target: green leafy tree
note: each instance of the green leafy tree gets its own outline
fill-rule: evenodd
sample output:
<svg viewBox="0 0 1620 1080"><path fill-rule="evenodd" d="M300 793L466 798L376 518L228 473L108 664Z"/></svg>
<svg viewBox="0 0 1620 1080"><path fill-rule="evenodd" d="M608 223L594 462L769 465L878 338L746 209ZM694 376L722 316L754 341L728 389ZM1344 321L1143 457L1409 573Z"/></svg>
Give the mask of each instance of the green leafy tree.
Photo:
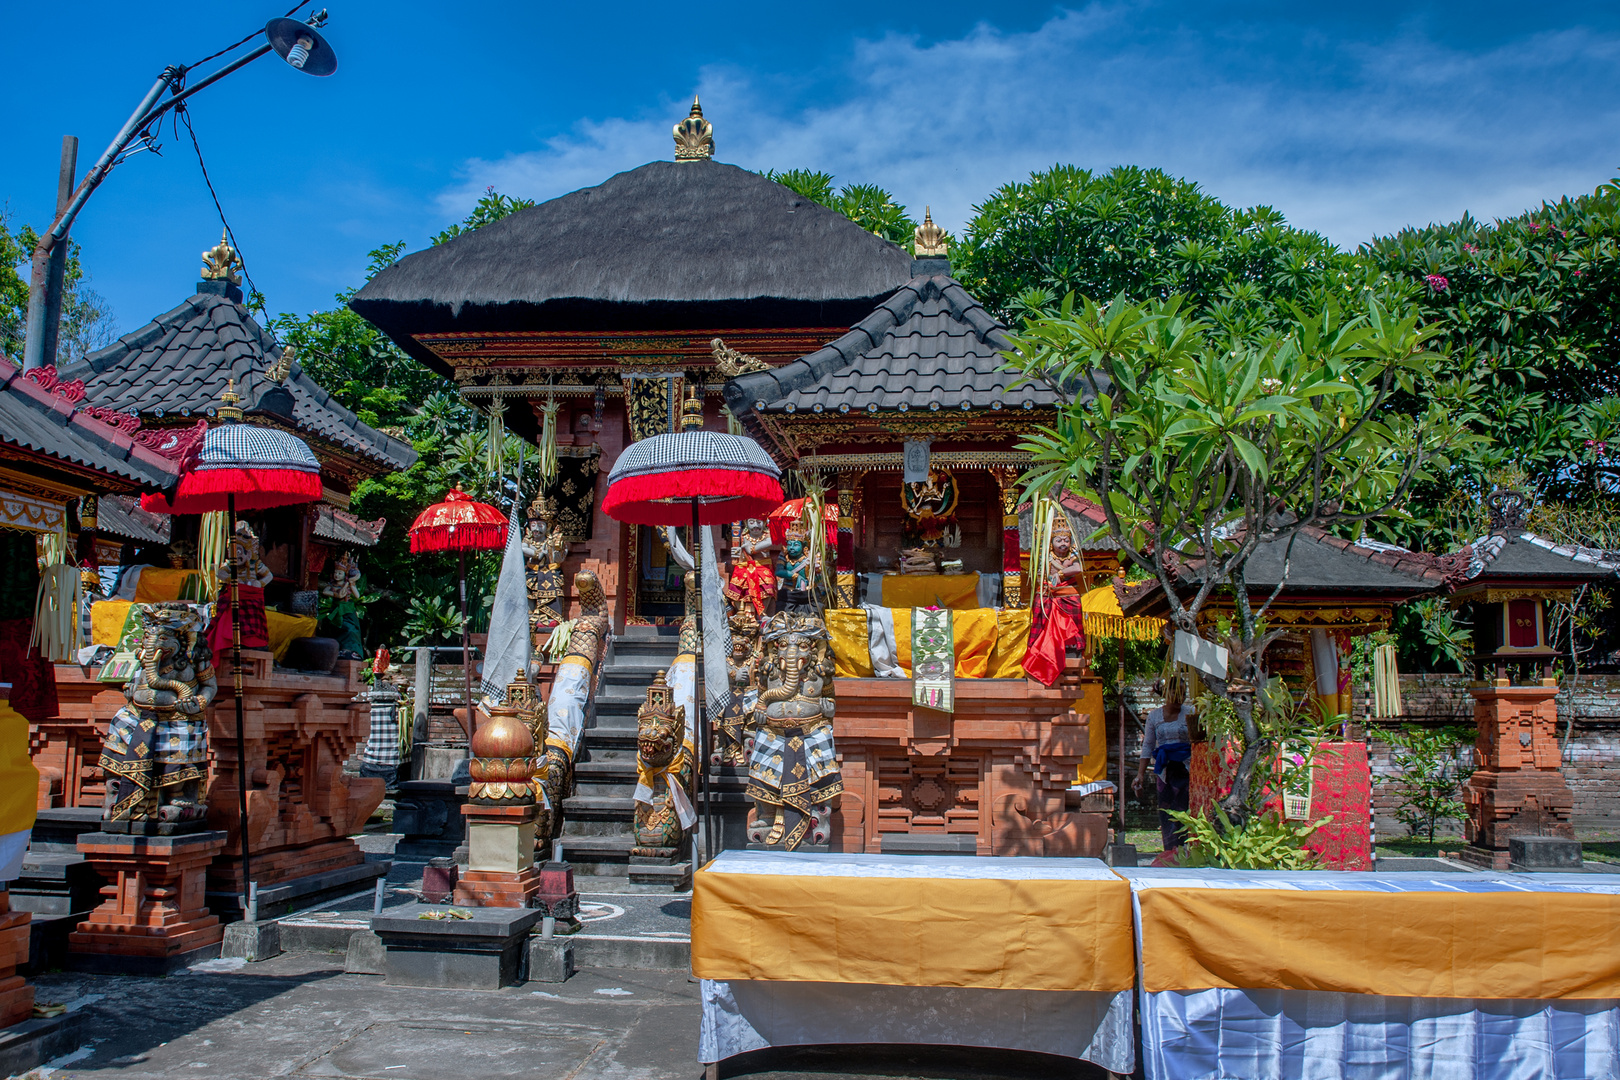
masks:
<svg viewBox="0 0 1620 1080"><path fill-rule="evenodd" d="M1431 729L1409 726L1384 733L1391 748L1392 762L1398 771L1396 775L1379 777L1377 782L1395 787L1398 801L1395 817L1405 825L1413 838L1422 835L1428 842L1433 843L1439 823L1449 820L1461 821L1467 813L1461 798L1462 787L1474 769L1463 753L1475 737L1472 729L1457 727Z"/></svg>
<svg viewBox="0 0 1620 1080"><path fill-rule="evenodd" d="M1278 306L1293 302L1318 310L1330 300L1360 308L1362 295L1381 284L1365 258L1341 252L1323 236L1289 227L1280 213L1269 207L1231 208L1192 183L1157 170L1124 166L1099 174L1072 165L1055 165L1022 181L1002 186L977 208L952 256L955 275L988 307L1011 319L1050 314L1060 298L1070 293L1097 299L1122 295L1138 304L1180 295L1184 309L1241 336L1259 332L1276 320Z"/></svg>
<svg viewBox="0 0 1620 1080"><path fill-rule="evenodd" d="M1033 456L1025 481L1034 494L1053 495L1065 487L1098 503L1123 557L1157 581L1176 628L1197 635L1199 612L1218 590L1229 589L1237 610L1224 646L1229 650L1228 679L1208 679L1215 692L1228 699L1242 726L1243 757L1225 810L1240 825L1253 813L1249 800L1259 772L1276 759L1277 741L1261 729L1253 688L1266 687L1259 660L1272 635L1264 625L1275 591L1257 607L1250 602L1245 562L1264 540L1285 544L1307 526L1353 531L1399 510L1414 481L1444 467L1472 439L1452 416L1450 406L1467 388L1435 379L1438 356L1427 347L1437 331L1408 310L1390 310L1370 299L1361 314L1347 317L1331 303L1318 310L1295 309L1255 334L1237 334L1210 319L1187 315L1181 296L1140 305L1120 297L1106 307L1066 298L1055 315L1030 320L1014 338L1008 365L1058 394L1057 423L1039 429L1022 444ZM1195 565L1203 583L1185 600L1174 583L1177 562ZM1418 416L1389 411L1396 392L1427 398L1428 408Z"/></svg>
<svg viewBox="0 0 1620 1080"><path fill-rule="evenodd" d="M88 283L89 279L81 260L82 251L78 243L70 239L63 286L62 313L58 336L58 364L65 364L110 343L116 336L116 325L110 306ZM20 361L24 345L32 251L40 238L33 227L26 224L12 232L8 215L0 210L0 353Z"/></svg>
<svg viewBox="0 0 1620 1080"><path fill-rule="evenodd" d="M905 206L896 203L888 191L876 185L854 183L835 190L833 174L799 169L782 171L768 170L762 175L789 188L809 200L836 210L865 229L895 243L909 248L918 222L909 215Z"/></svg>
<svg viewBox="0 0 1620 1080"><path fill-rule="evenodd" d="M535 206L535 200L504 195L489 186L471 213L462 222L453 224L433 237L432 244L436 246L465 233L502 219L516 212Z"/></svg>

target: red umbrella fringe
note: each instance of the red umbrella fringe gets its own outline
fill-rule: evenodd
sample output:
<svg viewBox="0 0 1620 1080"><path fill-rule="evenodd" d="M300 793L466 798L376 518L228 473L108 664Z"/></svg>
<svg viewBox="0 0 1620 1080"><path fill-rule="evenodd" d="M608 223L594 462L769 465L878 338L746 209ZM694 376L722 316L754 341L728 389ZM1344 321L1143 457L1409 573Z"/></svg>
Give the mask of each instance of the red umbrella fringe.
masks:
<svg viewBox="0 0 1620 1080"><path fill-rule="evenodd" d="M450 526L425 526L410 532L410 548L413 553L426 553L451 551L499 550L507 545L507 524L496 525L479 523Z"/></svg>
<svg viewBox="0 0 1620 1080"><path fill-rule="evenodd" d="M701 499L699 518L701 524L723 524L751 517L763 518L783 501L780 482L766 474L736 469L690 467L661 473L624 477L611 484L601 506L608 516L627 523L659 526L692 524L691 499Z"/></svg>
<svg viewBox="0 0 1620 1080"><path fill-rule="evenodd" d="M234 494L236 509L240 511L262 510L320 500L323 489L318 473L288 469L216 468L189 472L182 476L172 501L159 494L142 495L141 507L150 512L168 514L198 514L226 510L228 496Z"/></svg>

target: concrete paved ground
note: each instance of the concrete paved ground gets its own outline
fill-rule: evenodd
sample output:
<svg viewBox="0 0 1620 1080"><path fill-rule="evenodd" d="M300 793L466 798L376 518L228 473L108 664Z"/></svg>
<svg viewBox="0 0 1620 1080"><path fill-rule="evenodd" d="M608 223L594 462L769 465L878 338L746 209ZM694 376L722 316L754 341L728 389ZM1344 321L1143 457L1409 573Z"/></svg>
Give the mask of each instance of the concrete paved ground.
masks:
<svg viewBox="0 0 1620 1080"><path fill-rule="evenodd" d="M681 972L586 969L562 985L527 984L492 992L430 990L387 986L381 977L344 974L339 957L297 952L245 967L238 961L216 961L166 979L50 973L37 980L38 1000L64 1002L86 1011L89 1042L79 1053L51 1063L50 1080L148 1080L191 1076L200 1080L259 1080L270 1077L418 1080L663 1080L701 1076L696 1054L699 1014L697 985ZM960 1049L854 1047L775 1052L736 1060L721 1075L783 1080L835 1077L987 1078L1101 1078L1101 1070L1041 1056Z"/></svg>

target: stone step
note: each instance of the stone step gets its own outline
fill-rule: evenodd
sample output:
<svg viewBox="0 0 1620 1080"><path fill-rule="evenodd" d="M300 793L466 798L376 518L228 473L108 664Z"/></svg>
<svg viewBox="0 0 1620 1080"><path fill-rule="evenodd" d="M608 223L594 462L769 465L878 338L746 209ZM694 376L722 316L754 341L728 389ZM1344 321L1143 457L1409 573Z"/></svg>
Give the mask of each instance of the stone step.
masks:
<svg viewBox="0 0 1620 1080"><path fill-rule="evenodd" d="M632 821L619 819L599 820L565 819L562 830L562 838L566 840L572 838L587 837L598 838L627 836Z"/></svg>
<svg viewBox="0 0 1620 1080"><path fill-rule="evenodd" d="M598 758L594 756L589 760L579 762L575 767L576 781L588 781L600 783L622 780L633 783L636 775L636 762L634 756L616 756L614 751L608 751L609 756L605 758Z"/></svg>
<svg viewBox="0 0 1620 1080"><path fill-rule="evenodd" d="M565 820L586 818L623 820L628 821L633 819L634 801L628 796L574 795L563 800L563 809Z"/></svg>

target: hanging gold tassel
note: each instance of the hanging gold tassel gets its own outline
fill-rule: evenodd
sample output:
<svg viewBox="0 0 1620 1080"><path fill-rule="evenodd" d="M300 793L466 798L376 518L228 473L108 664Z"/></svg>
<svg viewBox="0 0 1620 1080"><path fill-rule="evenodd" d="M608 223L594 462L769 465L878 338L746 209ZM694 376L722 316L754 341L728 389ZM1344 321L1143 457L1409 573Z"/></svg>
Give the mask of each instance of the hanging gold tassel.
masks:
<svg viewBox="0 0 1620 1080"><path fill-rule="evenodd" d="M230 525L226 511L213 511L200 516L197 563L206 585L208 597L212 599L218 596L219 588L218 574L220 566L228 558L228 549Z"/></svg>
<svg viewBox="0 0 1620 1080"><path fill-rule="evenodd" d="M833 563L836 552L829 552L827 546L825 514L825 489L817 478L807 482L803 519L808 531L811 569L823 598L829 600L836 595L833 585Z"/></svg>
<svg viewBox="0 0 1620 1080"><path fill-rule="evenodd" d="M487 467L490 475L498 477L504 475L505 451L504 403L501 397L497 396L492 399L489 409L489 420L486 438L487 446Z"/></svg>
<svg viewBox="0 0 1620 1080"><path fill-rule="evenodd" d="M557 445L557 416L559 405L555 399L549 399L543 409L541 434L538 465L540 477L543 483L555 477L558 468Z"/></svg>

